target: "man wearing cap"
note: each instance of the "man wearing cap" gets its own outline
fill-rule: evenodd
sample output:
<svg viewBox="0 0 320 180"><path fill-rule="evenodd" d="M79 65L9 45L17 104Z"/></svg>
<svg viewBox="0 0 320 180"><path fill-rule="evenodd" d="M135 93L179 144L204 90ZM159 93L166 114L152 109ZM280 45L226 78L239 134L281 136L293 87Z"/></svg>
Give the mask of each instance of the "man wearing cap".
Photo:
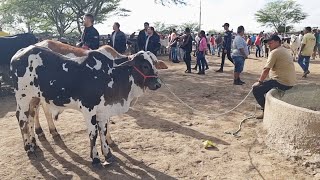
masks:
<svg viewBox="0 0 320 180"><path fill-rule="evenodd" d="M264 111L265 101L265 95L270 89L277 88L283 91L287 90L291 88L295 85L296 81L296 77L294 64L292 55L285 48L281 46L281 38L277 35L272 35L267 41L270 49L270 53L266 64L257 83L254 83L252 87L254 96L260 106ZM257 119L263 119L263 113L259 116L257 116ZM265 80L269 74L270 79L265 81Z"/></svg>
<svg viewBox="0 0 320 180"><path fill-rule="evenodd" d="M144 50L146 42L148 36L148 32L147 31L149 27L149 23L147 22L145 22L144 25L144 29L139 32L138 39L137 37L139 51L142 50Z"/></svg>
<svg viewBox="0 0 320 180"><path fill-rule="evenodd" d="M225 32L224 35L224 39L222 47L222 56L221 65L220 69L215 72L221 72L222 74L223 70L223 69L225 61L225 58L226 54L228 58L233 64L233 61L231 57L231 51L232 35L232 31L229 31L229 23L225 23L222 27L224 27Z"/></svg>
<svg viewBox="0 0 320 180"><path fill-rule="evenodd" d="M316 44L316 40L315 36L311 33L311 27L306 27L304 30L304 35L302 40L302 44L300 50L299 56L298 63L304 72L303 76L302 77L306 78L309 73L310 73L309 69L309 65L310 57L312 56L314 48Z"/></svg>

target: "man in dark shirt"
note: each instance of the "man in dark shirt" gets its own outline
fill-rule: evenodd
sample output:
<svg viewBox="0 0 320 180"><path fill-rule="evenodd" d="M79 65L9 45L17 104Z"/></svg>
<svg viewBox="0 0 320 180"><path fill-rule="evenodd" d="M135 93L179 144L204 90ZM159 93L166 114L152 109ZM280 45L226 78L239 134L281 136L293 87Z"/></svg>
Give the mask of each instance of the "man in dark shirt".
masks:
<svg viewBox="0 0 320 180"><path fill-rule="evenodd" d="M99 47L99 34L97 30L93 27L94 19L93 15L89 14L85 14L84 18L83 19L83 24L85 27L83 31L83 33L80 40L81 42L76 46L86 49L98 49Z"/></svg>
<svg viewBox="0 0 320 180"><path fill-rule="evenodd" d="M111 46L118 52L122 54L125 53L126 49L126 35L121 31L120 31L119 27L120 29L120 24L117 22L115 22L113 26L113 30L115 30L112 32L111 39Z"/></svg>
<svg viewBox="0 0 320 180"><path fill-rule="evenodd" d="M139 32L138 39L138 44L139 50L144 50L145 48L146 41L148 36L148 32L147 31L149 27L149 23L147 22L145 22L144 25L144 29Z"/></svg>
<svg viewBox="0 0 320 180"><path fill-rule="evenodd" d="M187 68L188 69L184 72L187 73L191 73L191 59L192 45L193 39L190 33L190 28L186 28L185 31L185 35L183 35L183 42L181 46L181 48L185 51L184 56L184 60L186 64Z"/></svg>
<svg viewBox="0 0 320 180"><path fill-rule="evenodd" d="M219 33L215 41L216 41L217 49L218 53L218 57L220 57L221 47L222 49L223 40L221 34Z"/></svg>
<svg viewBox="0 0 320 180"><path fill-rule="evenodd" d="M231 57L231 51L232 35L232 31L229 31L229 23L225 23L222 27L224 27L225 31L224 35L224 39L222 47L222 56L221 65L220 69L215 72L223 72L223 69L225 61L225 57L227 54L228 59L233 63L234 63Z"/></svg>

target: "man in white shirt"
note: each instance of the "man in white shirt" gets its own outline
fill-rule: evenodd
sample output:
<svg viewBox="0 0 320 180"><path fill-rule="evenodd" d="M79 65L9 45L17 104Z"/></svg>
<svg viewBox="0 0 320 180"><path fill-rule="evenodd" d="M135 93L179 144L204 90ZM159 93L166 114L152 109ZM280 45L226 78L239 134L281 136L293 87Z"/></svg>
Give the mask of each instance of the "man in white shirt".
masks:
<svg viewBox="0 0 320 180"><path fill-rule="evenodd" d="M170 40L171 56L172 62L176 63L180 63L179 62L177 54L178 53L177 49L178 51L177 46L177 38L176 40L177 36L175 28L174 30L173 28L172 33L170 36Z"/></svg>
<svg viewBox="0 0 320 180"><path fill-rule="evenodd" d="M234 40L233 43L232 59L234 60L234 66L235 64L234 73L234 85L240 85L245 84L244 82L240 80L240 75L243 70L244 66L245 58L246 60L249 54L249 53L246 42L243 37L244 35L244 28L243 26L239 26L237 30L237 35Z"/></svg>

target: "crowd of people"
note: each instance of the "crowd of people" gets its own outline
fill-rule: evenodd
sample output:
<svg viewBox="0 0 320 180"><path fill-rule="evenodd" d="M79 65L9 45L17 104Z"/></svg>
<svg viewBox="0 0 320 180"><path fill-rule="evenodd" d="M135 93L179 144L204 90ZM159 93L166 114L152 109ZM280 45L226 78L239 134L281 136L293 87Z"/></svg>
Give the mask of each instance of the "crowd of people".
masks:
<svg viewBox="0 0 320 180"><path fill-rule="evenodd" d="M216 51L219 58L221 53L221 61L220 68L215 72L223 73L223 70L226 56L234 65L234 85L242 85L246 83L240 79L241 75L244 68L245 62L249 55L253 47L255 47L255 54L256 58L266 57L267 61L257 82L252 85L254 97L255 97L263 112L264 111L265 99L265 94L270 90L274 88L284 91L292 88L296 82L296 74L293 57L289 50L282 45L285 40L290 42L290 38L284 34L260 32L258 35L245 35L245 29L242 25L237 28L236 36L232 31L229 30L229 24L225 23L222 27L224 28L224 34L212 35L205 34L205 31L201 30L197 35L193 37L190 34L190 29L186 28L185 33L182 35L178 36L174 28L172 32L169 36L170 60L174 63L180 62L177 55L179 47L184 51L184 58L187 68L186 73L191 73L191 65L190 60L191 48L185 49L187 43L189 48L192 42L189 40L194 38L194 41L196 46L194 56L196 56L196 63L195 70L199 69L198 72L199 75L204 75L206 70L209 69L206 57L207 54L215 55ZM315 57L316 53L320 50L320 30L312 30L311 27L306 27L299 35L301 42L301 47L299 47L299 54L298 63L304 72L302 77L306 78L309 73L309 61L311 56ZM263 119L264 113L262 112L261 115L257 116L257 119Z"/></svg>

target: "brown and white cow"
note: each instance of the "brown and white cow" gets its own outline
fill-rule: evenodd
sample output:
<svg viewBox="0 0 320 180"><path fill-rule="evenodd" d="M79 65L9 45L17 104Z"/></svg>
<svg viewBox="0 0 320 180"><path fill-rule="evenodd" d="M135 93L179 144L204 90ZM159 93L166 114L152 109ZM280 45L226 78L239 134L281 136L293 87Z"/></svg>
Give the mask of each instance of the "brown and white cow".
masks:
<svg viewBox="0 0 320 180"><path fill-rule="evenodd" d="M96 140L99 132L101 141L102 151L107 162L113 157L106 139L108 128L107 120L112 116L123 114L129 110L131 100L144 94L145 89L156 90L161 87L157 73L156 67L163 68L168 68L163 62L156 59L155 55L150 52L141 51L136 54L130 59L128 57L112 60L97 50L89 52L87 56L72 59L52 51L46 48L35 46L30 46L19 52L11 59L11 74L13 81L17 106L16 113L23 139L25 149L28 153L35 153L36 141L34 131L34 118L40 102L45 103L47 108L54 117L59 115L64 109L69 108L79 110L83 115L87 125L88 133L90 140L90 155L93 165L100 165L100 160L96 146ZM30 102L36 103L31 107Z"/></svg>
<svg viewBox="0 0 320 180"><path fill-rule="evenodd" d="M44 40L44 41L37 43L36 46L46 47L47 48L53 51L66 56L73 58L82 57L87 56L90 51L91 50L87 50L62 43L58 41L48 40ZM59 135L54 124L53 117L56 121L58 118L58 116L54 117L52 115L47 108L45 103L41 103L46 117L50 133L54 138L59 138ZM98 51L102 53L110 59L115 60L113 59L125 58L126 56L118 53L115 49L108 45L106 45L101 47L96 51ZM39 109L37 109L35 116L35 131L38 136L39 140L45 137L44 133L41 127L39 120ZM108 142L109 145L115 144L114 143L111 137L110 130L108 130L107 133L106 138ZM38 104L36 100L34 101L36 102L32 102L31 105L36 104ZM110 128L110 126L107 127Z"/></svg>

